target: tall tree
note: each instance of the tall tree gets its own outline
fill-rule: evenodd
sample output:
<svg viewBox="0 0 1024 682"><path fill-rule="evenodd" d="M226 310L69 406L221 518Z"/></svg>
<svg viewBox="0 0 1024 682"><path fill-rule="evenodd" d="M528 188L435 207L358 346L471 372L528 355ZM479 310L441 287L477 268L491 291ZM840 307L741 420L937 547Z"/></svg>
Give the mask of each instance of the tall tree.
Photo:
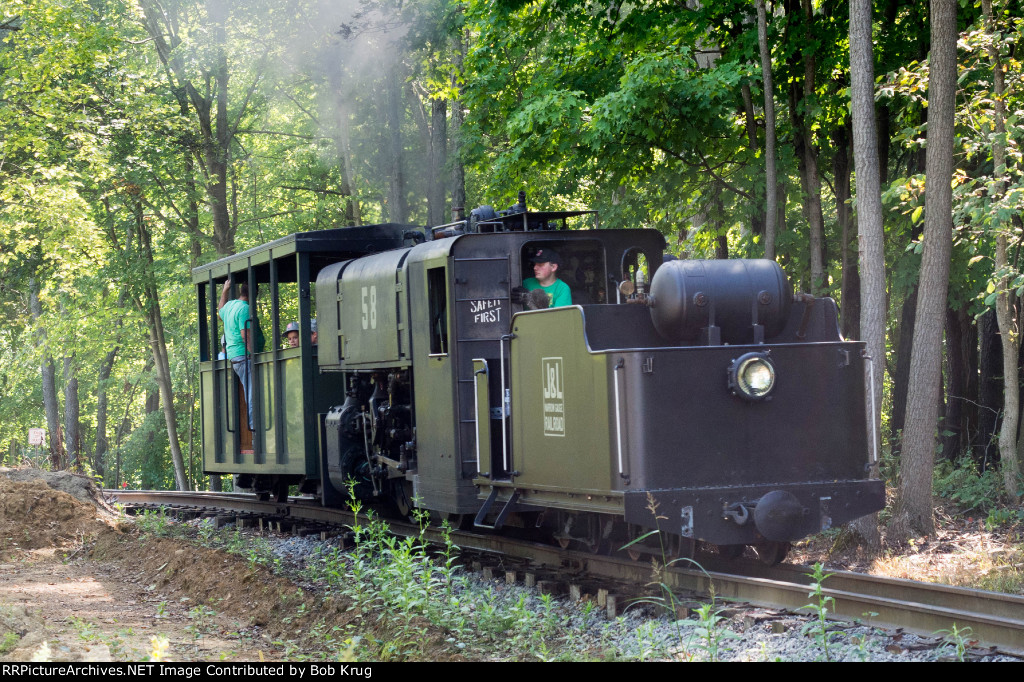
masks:
<svg viewBox="0 0 1024 682"><path fill-rule="evenodd" d="M228 186L228 169L237 122L232 123L228 117L228 90L230 75L227 61L225 26L228 14L228 3L224 0L208 0L203 4L192 4L183 0L162 3L155 0L138 0L143 13L143 25L153 43L166 75L169 87L179 101L183 112L193 112L198 129L198 158L206 180L207 205L213 222L213 243L219 255L233 254L236 227L230 220ZM211 36L211 44L194 59L187 59L186 47L193 36Z"/></svg>
<svg viewBox="0 0 1024 682"><path fill-rule="evenodd" d="M71 353L63 358L63 372L65 401L64 408L64 421L65 447L67 455L67 463L70 468L81 471L82 462L82 440L79 416L80 412L79 384L75 359L75 352Z"/></svg>
<svg viewBox="0 0 1024 682"><path fill-rule="evenodd" d="M451 104L451 118L450 129L451 151L450 157L451 169L451 192L452 220L458 220L466 215L466 186L465 169L462 156L462 134L461 129L464 118L463 104L459 92L463 75L466 44L461 23L456 28L452 39L453 67L451 79L451 86L454 94Z"/></svg>
<svg viewBox="0 0 1024 682"><path fill-rule="evenodd" d="M1009 238L1000 218L1000 211L991 216L996 237L995 252L995 275L998 279L996 313L1003 350L1004 409L999 438L1000 460L1006 494L1015 502L1018 495L1018 483L1020 468L1017 457L1017 440L1020 386L1017 378L1019 374L1018 358L1020 349L1020 330L1018 326L1017 297L1010 285L1008 248ZM993 15L992 0L981 0L988 39L988 50L993 76L994 132L992 150L994 182L989 194L994 198L1000 198L1004 190L1004 178L1006 174L1006 140L1005 81L1000 55L999 33Z"/></svg>
<svg viewBox="0 0 1024 682"><path fill-rule="evenodd" d="M869 357L866 380L869 390L866 394L870 444L876 453L881 451L881 413L884 385L886 320L887 316L883 218L882 212L879 163L875 125L874 58L872 43L872 0L850 0L850 15L851 108L855 167L856 171L857 229L859 237L860 291L860 333ZM866 521L858 522L854 529L871 545L878 545L877 519L870 517Z"/></svg>
<svg viewBox="0 0 1024 682"><path fill-rule="evenodd" d="M803 194L803 212L808 225L808 235L810 290L816 295L825 295L828 289L824 263L824 221L822 208L818 150L816 146L814 119L818 104L816 86L817 51L820 43L815 34L815 18L811 0L785 0L787 17L794 30L790 30L789 40L801 45L801 51L790 53L789 114L793 131ZM802 31L795 30L802 25Z"/></svg>
<svg viewBox="0 0 1024 682"><path fill-rule="evenodd" d="M30 308L33 321L36 326L36 343L42 350L43 354L41 362L41 376L45 418L47 426L50 465L55 470L64 469L66 463L59 419L59 408L55 377L55 371L52 356L46 346L46 336L45 331L41 326L42 307L39 297L39 285L36 279L32 278L29 283L30 293Z"/></svg>
<svg viewBox="0 0 1024 682"><path fill-rule="evenodd" d="M771 52L768 42L765 0L757 0L758 41L764 96L765 128L766 132L765 145L766 193L765 232L764 236L765 258L774 260L778 210L777 189L778 182L776 164L776 127L771 56Z"/></svg>
<svg viewBox="0 0 1024 682"><path fill-rule="evenodd" d="M404 163L404 153L401 126L402 120L403 103L399 72L400 65L396 64L386 70L384 81L385 139L386 140L388 173L387 213L388 221L396 223L404 223L408 221L408 211Z"/></svg>
<svg viewBox="0 0 1024 682"><path fill-rule="evenodd" d="M138 260L136 267L142 270L141 295L135 294L135 304L146 320L149 333L149 341L154 361L156 378L168 435L175 480L178 490L189 490L189 484L177 430L177 417L171 376L167 342L155 276L155 267L151 234L142 216L140 205L138 213L137 233L138 247L135 256Z"/></svg>
<svg viewBox="0 0 1024 682"><path fill-rule="evenodd" d="M957 78L957 21L955 0L931 0L931 48L929 60L928 106L929 114L926 178L924 241L910 372L915 379L909 391L900 470L900 480L895 511L890 523L891 538L903 541L916 533L930 534L935 531L931 493L936 431L941 382L940 365L952 243L952 190L954 113Z"/></svg>

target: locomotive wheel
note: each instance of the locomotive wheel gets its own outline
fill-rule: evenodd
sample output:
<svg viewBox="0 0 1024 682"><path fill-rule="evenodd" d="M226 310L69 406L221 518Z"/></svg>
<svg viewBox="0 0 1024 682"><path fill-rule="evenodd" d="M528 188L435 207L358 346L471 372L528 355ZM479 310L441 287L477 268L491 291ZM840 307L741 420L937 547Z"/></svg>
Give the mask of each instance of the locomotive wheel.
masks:
<svg viewBox="0 0 1024 682"><path fill-rule="evenodd" d="M567 537L558 537L557 540L559 546L563 549L567 549L571 543L571 539Z"/></svg>
<svg viewBox="0 0 1024 682"><path fill-rule="evenodd" d="M289 486L286 481L278 481L274 484L271 492L276 502L280 503L284 503L288 502Z"/></svg>
<svg viewBox="0 0 1024 682"><path fill-rule="evenodd" d="M439 526L445 521L447 521L452 530L469 530L474 526L475 515L471 514L459 514L448 512L443 512L431 511L431 522Z"/></svg>
<svg viewBox="0 0 1024 682"><path fill-rule="evenodd" d="M792 545L788 542L767 542L754 545L755 551L760 562L769 566L773 566L784 560Z"/></svg>
<svg viewBox="0 0 1024 682"><path fill-rule="evenodd" d="M390 500L394 509L398 515L403 518L409 518L412 512L413 506L410 501L409 490L412 484L404 480L398 480L392 483L391 488Z"/></svg>
<svg viewBox="0 0 1024 682"><path fill-rule="evenodd" d="M718 554L724 558L729 559L738 559L743 553L746 545L738 544L732 545L717 545Z"/></svg>
<svg viewBox="0 0 1024 682"><path fill-rule="evenodd" d="M398 515L404 518L408 518L410 516L412 509L411 505L404 493L397 494L394 499L394 505L397 511Z"/></svg>
<svg viewBox="0 0 1024 682"><path fill-rule="evenodd" d="M475 519L475 515L471 514L456 514L452 513L448 515L449 524L456 530L469 530L473 528Z"/></svg>
<svg viewBox="0 0 1024 682"><path fill-rule="evenodd" d="M692 537L688 538L680 536L673 540L671 551L675 558L686 559L693 559L697 552L699 541Z"/></svg>

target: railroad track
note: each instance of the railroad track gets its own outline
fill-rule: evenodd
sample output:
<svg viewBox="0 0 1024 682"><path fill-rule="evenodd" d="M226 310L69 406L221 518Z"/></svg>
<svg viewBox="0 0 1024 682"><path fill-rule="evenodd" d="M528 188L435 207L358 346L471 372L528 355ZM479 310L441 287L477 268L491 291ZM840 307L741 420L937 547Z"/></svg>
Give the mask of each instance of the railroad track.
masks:
<svg viewBox="0 0 1024 682"><path fill-rule="evenodd" d="M927 636L955 626L962 631L970 627L970 639L1003 653L1024 657L1024 597L980 590L840 571L831 573L823 583L823 594L834 599L829 613L844 620L861 620L880 627L899 628ZM803 609L812 599L807 595L813 580L806 567L784 565L769 568L752 561L728 560L710 555L698 557L704 570L683 566L681 561L662 573L660 580L673 589L700 595L714 594L721 599L795 611ZM291 498L286 502L260 501L250 494L104 490L108 500L128 505L201 510L217 514L290 519L293 523L344 526L355 522L351 511L324 508L311 499ZM571 551L547 544L482 533L459 531L452 533L452 541L463 549L514 557L544 566L592 576L641 584L650 581L651 567L649 561ZM420 533L418 525L389 519L392 532L405 535ZM432 527L426 530L427 540L441 541L441 533Z"/></svg>

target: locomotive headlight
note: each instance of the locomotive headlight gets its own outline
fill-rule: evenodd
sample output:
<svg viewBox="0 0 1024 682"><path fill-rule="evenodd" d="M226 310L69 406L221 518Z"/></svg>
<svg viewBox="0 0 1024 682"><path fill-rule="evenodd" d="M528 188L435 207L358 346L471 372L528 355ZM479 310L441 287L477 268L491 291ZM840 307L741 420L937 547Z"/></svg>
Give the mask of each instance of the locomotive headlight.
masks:
<svg viewBox="0 0 1024 682"><path fill-rule="evenodd" d="M755 352L746 354L734 360L728 368L729 388L733 393L751 401L756 401L764 399L771 393L775 383L775 370L766 353Z"/></svg>

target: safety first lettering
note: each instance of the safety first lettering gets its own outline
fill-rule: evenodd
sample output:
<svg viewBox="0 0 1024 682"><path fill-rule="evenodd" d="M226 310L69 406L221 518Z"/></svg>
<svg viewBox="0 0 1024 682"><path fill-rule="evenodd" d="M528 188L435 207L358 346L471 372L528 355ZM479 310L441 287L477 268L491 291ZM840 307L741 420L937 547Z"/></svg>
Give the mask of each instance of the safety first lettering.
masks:
<svg viewBox="0 0 1024 682"><path fill-rule="evenodd" d="M501 321L501 299L482 299L470 301L470 312L473 313L473 320L474 324L492 323Z"/></svg>

